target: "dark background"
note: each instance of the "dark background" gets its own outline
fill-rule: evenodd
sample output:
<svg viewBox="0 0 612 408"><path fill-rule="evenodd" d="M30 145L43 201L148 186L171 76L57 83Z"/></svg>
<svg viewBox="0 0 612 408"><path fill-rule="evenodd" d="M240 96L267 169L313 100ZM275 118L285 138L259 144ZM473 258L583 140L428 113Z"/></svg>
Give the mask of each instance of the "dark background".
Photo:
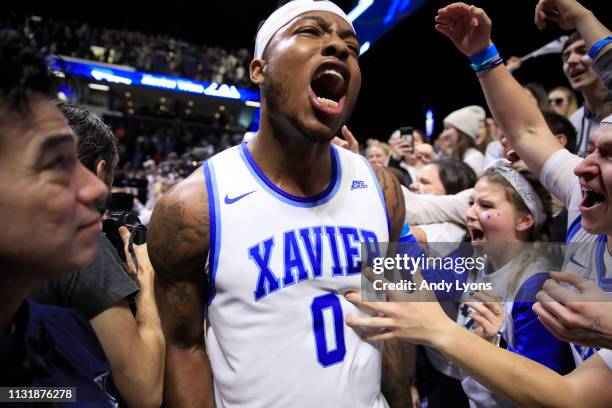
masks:
<svg viewBox="0 0 612 408"><path fill-rule="evenodd" d="M386 140L391 132L401 126L411 125L424 129L424 113L427 108L433 108L436 122L436 134L440 129L443 117L454 109L470 104L486 105L477 81L466 58L456 50L447 39L435 31L433 22L436 10L451 2L431 0L393 29L360 58L363 79L359 102L349 126L361 141L371 137ZM85 21L92 25L137 30L153 34L169 34L191 42L222 46L229 49L247 48L252 51L257 24L282 3L277 0L261 0L241 1L235 0L188 2L183 1L136 3L114 1L90 2L77 3L57 2L40 6L5 2L0 8L0 12L28 13L50 18ZM533 25L534 0L484 0L473 3L485 9L493 20L493 39L503 57L522 56L563 34L557 27L550 27L541 32ZM546 88L568 84L562 72L560 55L552 54L527 61L514 75L521 83L539 82ZM582 1L584 5L592 9L607 26L611 26L612 0ZM346 12L357 4L356 0L335 0Z"/></svg>

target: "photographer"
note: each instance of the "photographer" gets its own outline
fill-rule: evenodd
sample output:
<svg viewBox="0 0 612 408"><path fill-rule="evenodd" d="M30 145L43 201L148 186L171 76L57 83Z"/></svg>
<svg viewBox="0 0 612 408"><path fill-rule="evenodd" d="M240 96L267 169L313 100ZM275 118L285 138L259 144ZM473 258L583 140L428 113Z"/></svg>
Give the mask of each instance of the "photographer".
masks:
<svg viewBox="0 0 612 408"><path fill-rule="evenodd" d="M37 302L73 308L83 312L90 322L110 362L114 379L121 394L129 406L152 407L161 405L165 356L165 344L153 292L154 273L149 261L145 245L134 246L139 268L135 267L130 255L126 257L130 272L138 278L138 287L124 271L116 249L102 233L97 236L99 250L94 262L79 271L65 274L46 282L36 290L33 296ZM115 139L111 131L100 119L83 108L59 102L58 107L68 120L70 126L78 138L77 149L79 160L110 188L112 184L118 159ZM134 316L126 299L138 291L140 285L136 303L137 311ZM119 232L126 248L130 238L130 232L123 226ZM105 196L96 203L99 211L104 213L107 201Z"/></svg>
<svg viewBox="0 0 612 408"><path fill-rule="evenodd" d="M0 186L0 222L2 226L0 237L0 257L2 264L0 274L0 386L75 388L64 393L74 396L74 406L117 407L115 392L108 360L88 322L77 311L32 303L28 298L33 288L45 280L67 271L81 269L92 262L96 253L96 238L100 230L101 218L95 204L106 195L106 186L79 162L75 153L76 139L65 118L47 98L56 92L43 58L29 46L25 37L12 31L0 32L0 61L11 61L0 65Z"/></svg>

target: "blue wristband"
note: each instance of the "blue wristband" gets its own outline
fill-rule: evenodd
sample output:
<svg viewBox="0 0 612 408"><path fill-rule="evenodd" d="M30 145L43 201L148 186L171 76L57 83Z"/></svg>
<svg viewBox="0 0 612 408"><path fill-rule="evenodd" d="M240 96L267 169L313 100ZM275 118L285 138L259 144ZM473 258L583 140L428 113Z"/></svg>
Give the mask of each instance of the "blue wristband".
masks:
<svg viewBox="0 0 612 408"><path fill-rule="evenodd" d="M477 66L481 65L485 62L491 60L495 57L499 55L499 53L494 44L491 44L490 46L483 50L469 57L471 64Z"/></svg>
<svg viewBox="0 0 612 408"><path fill-rule="evenodd" d="M597 55L604 47L610 43L612 43L612 36L608 36L596 42L591 48L588 53L589 57L594 60Z"/></svg>

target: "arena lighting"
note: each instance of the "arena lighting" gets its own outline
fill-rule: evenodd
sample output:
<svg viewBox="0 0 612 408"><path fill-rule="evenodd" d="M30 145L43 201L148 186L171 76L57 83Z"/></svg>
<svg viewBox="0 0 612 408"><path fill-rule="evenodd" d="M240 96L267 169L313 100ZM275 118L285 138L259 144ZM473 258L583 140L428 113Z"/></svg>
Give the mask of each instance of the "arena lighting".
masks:
<svg viewBox="0 0 612 408"><path fill-rule="evenodd" d="M254 90L239 88L233 85L203 82L176 77L149 73L135 70L129 67L116 66L67 57L52 56L47 59L51 70L112 83L127 85L137 85L188 93L246 101L259 101L259 92Z"/></svg>
<svg viewBox="0 0 612 408"><path fill-rule="evenodd" d="M352 22L357 34L359 40L362 45L360 52L360 56L369 50L394 27L399 24L429 0L359 0L357 6L349 12L349 18Z"/></svg>
<svg viewBox="0 0 612 408"><path fill-rule="evenodd" d="M369 41L366 41L362 46L361 44L359 55L361 55L366 52L370 48L371 44Z"/></svg>
<svg viewBox="0 0 612 408"><path fill-rule="evenodd" d="M88 87L91 89L102 91L104 91L106 92L110 90L110 87L106 85L90 83L89 85L88 83Z"/></svg>
<svg viewBox="0 0 612 408"><path fill-rule="evenodd" d="M92 69L90 72L91 77L99 81L105 81L113 83L129 85L132 83L132 80L118 75L113 74L111 70L104 70L104 71L96 69Z"/></svg>
<svg viewBox="0 0 612 408"><path fill-rule="evenodd" d="M396 14L401 14L407 9L411 2L411 0L393 0L393 1L384 19L383 24L386 25L390 23L396 19Z"/></svg>
<svg viewBox="0 0 612 408"><path fill-rule="evenodd" d="M246 101L245 103L247 106L259 108L260 107L260 103L255 101Z"/></svg>
<svg viewBox="0 0 612 408"><path fill-rule="evenodd" d="M362 14L373 4L374 4L374 0L360 0L356 7L348 13L348 17L351 22L352 22L356 19Z"/></svg>
<svg viewBox="0 0 612 408"><path fill-rule="evenodd" d="M430 107L426 112L425 117L426 115L425 123L426 133L427 137L432 137L434 130L434 118L433 111Z"/></svg>

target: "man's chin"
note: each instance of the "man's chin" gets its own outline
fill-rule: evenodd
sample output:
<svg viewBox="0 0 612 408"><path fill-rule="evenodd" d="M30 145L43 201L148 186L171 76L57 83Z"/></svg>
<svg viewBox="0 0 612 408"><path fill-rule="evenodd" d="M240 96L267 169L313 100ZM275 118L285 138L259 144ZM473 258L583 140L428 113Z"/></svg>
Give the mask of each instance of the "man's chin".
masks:
<svg viewBox="0 0 612 408"><path fill-rule="evenodd" d="M329 120L325 121L320 120L317 118L311 118L313 119L301 123L299 127L302 134L310 141L316 143L328 143L338 134L343 122L337 119L333 121Z"/></svg>

